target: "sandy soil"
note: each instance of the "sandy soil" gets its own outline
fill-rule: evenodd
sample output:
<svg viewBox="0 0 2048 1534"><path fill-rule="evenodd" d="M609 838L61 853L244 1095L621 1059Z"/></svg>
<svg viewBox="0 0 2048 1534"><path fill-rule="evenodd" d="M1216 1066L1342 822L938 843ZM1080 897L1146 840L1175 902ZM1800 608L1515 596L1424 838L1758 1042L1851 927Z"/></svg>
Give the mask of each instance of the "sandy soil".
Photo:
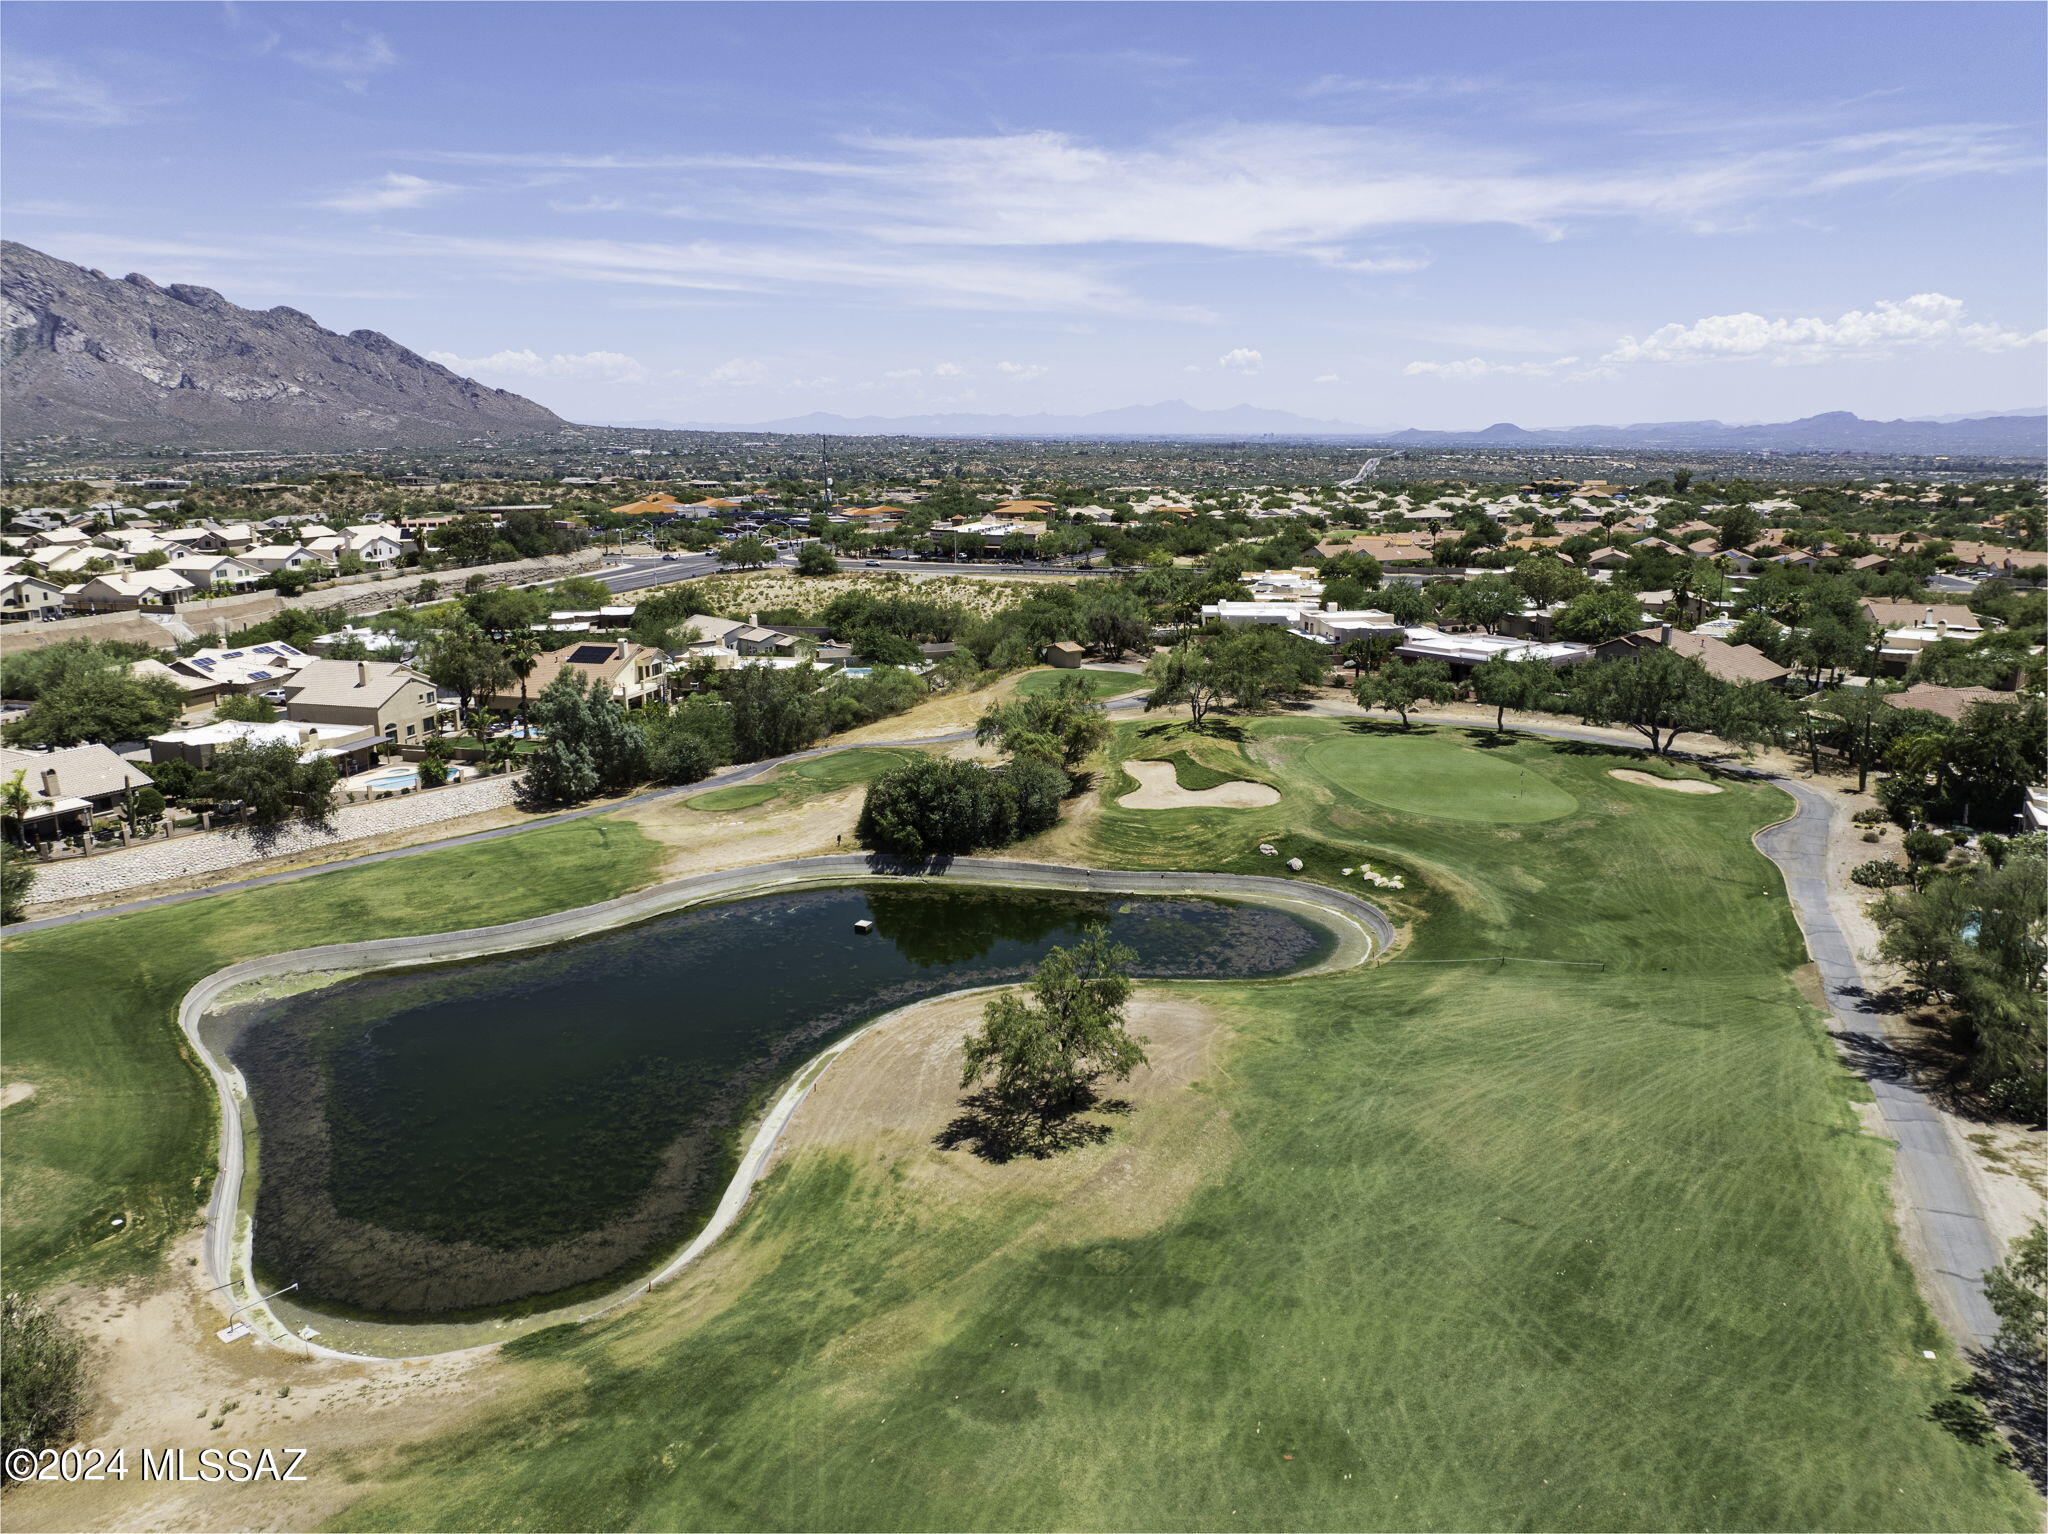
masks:
<svg viewBox="0 0 2048 1534"><path fill-rule="evenodd" d="M1140 783L1141 787L1118 800L1121 807L1139 809L1209 808L1251 808L1268 806L1278 802L1280 796L1277 790L1266 784L1244 781L1228 783L1201 790L1187 790L1178 785L1176 771L1171 762L1135 761L1123 762L1123 769Z"/></svg>
<svg viewBox="0 0 2048 1534"><path fill-rule="evenodd" d="M708 872L789 858L855 850L853 831L866 789L858 785L838 793L788 805L775 801L749 809L720 813L689 810L685 799L670 798L621 812L619 817L637 824L645 834L669 849L658 873L662 881Z"/></svg>
<svg viewBox="0 0 2048 1534"><path fill-rule="evenodd" d="M981 714L989 707L1010 697L1022 672L1002 678L986 688L973 691L941 693L907 711L831 737L832 745L921 740L974 727Z"/></svg>
<svg viewBox="0 0 2048 1534"><path fill-rule="evenodd" d="M1719 786L1697 780L1665 778L1629 769L1612 769L1608 776L1634 785L1651 787L1684 794L1717 794L1723 791Z"/></svg>
<svg viewBox="0 0 2048 1534"><path fill-rule="evenodd" d="M1154 1227L1228 1159L1230 1137L1214 1122L1223 1116L1212 1095L1188 1092L1188 1086L1214 1071L1216 1047L1225 1035L1209 1007L1179 993L1139 991L1128 1009L1130 1032L1144 1041L1150 1063L1112 1091L1137 1106L1132 1116L1109 1119L1119 1130L1110 1142L1047 1160L990 1164L963 1150L939 1151L931 1140L958 1112L961 1039L979 1023L987 995L945 996L909 1009L858 1040L824 1072L785 1130L770 1165L814 1148L849 1151L895 1164L919 1200L970 1201L1020 1194L1057 1196L1062 1217L1103 1236L1137 1234Z"/></svg>
<svg viewBox="0 0 2048 1534"><path fill-rule="evenodd" d="M36 1084L24 1081L13 1081L0 1087L0 1112L32 1097L36 1091Z"/></svg>
<svg viewBox="0 0 2048 1534"><path fill-rule="evenodd" d="M10 1530L224 1530L313 1528L360 1493L351 1466L391 1446L446 1427L492 1395L498 1368L487 1357L363 1366L302 1358L246 1341L223 1345L214 1334L226 1324L225 1308L204 1294L196 1235L173 1255L171 1272L153 1287L65 1293L60 1314L90 1340L93 1402L80 1434L81 1447L128 1448L128 1479L87 1484L40 1483L17 1486L6 1494L6 1526ZM139 1456L142 1449L305 1449L304 1484L185 1484L142 1481Z"/></svg>

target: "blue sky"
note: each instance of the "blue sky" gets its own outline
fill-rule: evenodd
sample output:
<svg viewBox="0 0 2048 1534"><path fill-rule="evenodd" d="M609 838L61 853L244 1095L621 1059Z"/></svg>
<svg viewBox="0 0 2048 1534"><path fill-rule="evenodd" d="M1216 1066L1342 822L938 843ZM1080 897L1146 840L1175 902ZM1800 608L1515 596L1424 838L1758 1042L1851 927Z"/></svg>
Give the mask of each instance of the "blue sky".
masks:
<svg viewBox="0 0 2048 1534"><path fill-rule="evenodd" d="M2034 406L2042 402L2042 8L2029 4L490 4L401 4L7 4L5 216L9 236L108 272L203 283L253 307L289 303L340 331L366 326L581 420L754 421L821 408L854 414L1097 409L1179 396L1208 407L1252 403L1370 425L1535 425L1684 418L1781 419L1837 407L1881 417Z"/></svg>

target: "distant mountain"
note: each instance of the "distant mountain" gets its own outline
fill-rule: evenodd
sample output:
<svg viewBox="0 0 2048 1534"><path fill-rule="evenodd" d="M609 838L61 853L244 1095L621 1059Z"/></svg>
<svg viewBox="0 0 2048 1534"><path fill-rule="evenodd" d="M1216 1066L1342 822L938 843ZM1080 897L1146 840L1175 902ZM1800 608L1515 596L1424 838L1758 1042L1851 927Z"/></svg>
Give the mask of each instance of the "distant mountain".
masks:
<svg viewBox="0 0 2048 1534"><path fill-rule="evenodd" d="M1409 430L1388 436L1390 445L1467 446L1498 445L1624 448L1737 452L1855 452L1895 454L2048 456L2048 413L2037 411L1948 421L1868 421L1848 412L1830 412L1790 422L1733 426L1714 420L1528 430L1506 422L1475 432Z"/></svg>
<svg viewBox="0 0 2048 1534"><path fill-rule="evenodd" d="M640 421L617 424L651 428L767 432L802 434L991 437L1134 436L1166 437L1321 436L1361 436L1393 430L1388 426L1369 427L1246 405L1217 409L1198 408L1182 400L1069 415L1051 414L1014 415L961 413L898 417L850 417L823 412L745 425Z"/></svg>
<svg viewBox="0 0 2048 1534"><path fill-rule="evenodd" d="M1506 421L1473 431L1434 431L1364 426L1249 406L1215 410L1171 401L1075 415L946 414L897 417L851 417L823 412L750 424L643 421L616 424L649 429L807 434L982 438L1113 437L1195 438L1265 436L1335 438L1389 446L1496 446L1686 450L1733 452L1857 452L1887 454L2048 456L2048 413L2038 410L1916 420L1870 421L1848 412L1832 412L1784 423L1729 424L1713 420L1527 429Z"/></svg>
<svg viewBox="0 0 2048 1534"><path fill-rule="evenodd" d="M480 436L551 431L567 423L531 400L466 379L373 331L331 332L297 309L241 309L210 289L180 284L164 287L137 273L117 280L12 242L0 242L0 318L5 330L5 429L8 439L62 433L144 444L326 448L445 443Z"/></svg>

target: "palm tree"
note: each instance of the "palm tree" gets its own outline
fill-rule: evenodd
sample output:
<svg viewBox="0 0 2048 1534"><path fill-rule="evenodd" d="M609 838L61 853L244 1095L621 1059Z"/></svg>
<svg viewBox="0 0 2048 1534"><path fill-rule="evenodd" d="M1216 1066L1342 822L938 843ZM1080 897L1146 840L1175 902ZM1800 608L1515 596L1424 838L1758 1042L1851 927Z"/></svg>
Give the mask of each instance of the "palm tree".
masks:
<svg viewBox="0 0 2048 1534"><path fill-rule="evenodd" d="M520 686L520 718L522 725L526 722L528 711L528 680L535 669L542 650L539 638L529 631L508 635L501 643L507 666L518 679Z"/></svg>
<svg viewBox="0 0 2048 1534"><path fill-rule="evenodd" d="M53 801L28 788L26 784L26 768L17 771L0 786L0 820L10 824L17 840L25 842L25 820L35 809L53 807Z"/></svg>

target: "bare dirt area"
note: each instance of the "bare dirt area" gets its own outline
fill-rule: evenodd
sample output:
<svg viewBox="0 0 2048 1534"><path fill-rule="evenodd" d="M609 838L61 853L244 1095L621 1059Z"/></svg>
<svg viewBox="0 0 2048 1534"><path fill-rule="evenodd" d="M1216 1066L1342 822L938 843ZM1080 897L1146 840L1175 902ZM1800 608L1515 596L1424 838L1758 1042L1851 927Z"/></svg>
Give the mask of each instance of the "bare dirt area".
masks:
<svg viewBox="0 0 2048 1534"><path fill-rule="evenodd" d="M34 1095L37 1089L34 1083L23 1081L12 1081L0 1087L0 1112L27 1100Z"/></svg>
<svg viewBox="0 0 2048 1534"><path fill-rule="evenodd" d="M172 1255L173 1274L150 1287L68 1291L59 1314L89 1340L92 1404L79 1436L80 1447L128 1450L126 1479L77 1484L16 1484L5 1497L8 1530L232 1530L313 1528L359 1494L358 1463L431 1430L446 1430L455 1414L477 1408L494 1394L496 1366L484 1355L392 1364L358 1364L301 1357L252 1342L221 1343L215 1333L227 1323L225 1309L201 1293L204 1269L187 1262L199 1249L196 1237ZM197 1450L306 1450L296 1469L304 1482L182 1483L142 1479L140 1453L184 1448L196 1474Z"/></svg>
<svg viewBox="0 0 2048 1534"><path fill-rule="evenodd" d="M856 786L838 793L785 805L777 801L752 809L720 813L689 810L685 798L668 798L621 812L620 818L634 822L648 836L668 848L659 876L664 880L765 862L852 850L854 829L866 788Z"/></svg>
<svg viewBox="0 0 2048 1534"><path fill-rule="evenodd" d="M1226 783L1202 790L1189 790L1179 786L1174 765L1170 762L1130 760L1122 763L1123 770L1139 782L1140 788L1119 798L1119 806L1136 809L1223 808L1258 808L1278 803L1279 792L1269 785L1247 781Z"/></svg>
<svg viewBox="0 0 2048 1534"><path fill-rule="evenodd" d="M1027 672L1004 677L985 688L972 691L941 693L907 711L831 737L831 745L921 740L973 728L983 711L1013 694L1018 679Z"/></svg>
<svg viewBox="0 0 2048 1534"><path fill-rule="evenodd" d="M904 1188L923 1202L982 1204L1006 1196L1048 1198L1057 1212L1048 1219L1079 1234L1123 1237L1153 1229L1226 1162L1231 1151L1225 1112L1211 1095L1190 1088L1216 1069L1217 1050L1227 1035L1213 1008L1180 991L1139 990L1127 1010L1131 1033L1144 1040L1149 1062L1127 1082L1104 1090L1135 1105L1133 1114L1104 1119L1117 1127L1110 1141L1047 1159L991 1164L964 1150L940 1150L933 1138L959 1112L960 1041L978 1024L987 994L944 996L908 1009L861 1036L824 1071L787 1126L769 1165L818 1149L890 1165Z"/></svg>
<svg viewBox="0 0 2048 1534"><path fill-rule="evenodd" d="M1719 786L1699 780L1666 778L1629 769L1612 769L1608 775L1621 781L1635 785L1656 788L1683 794L1718 794L1723 791Z"/></svg>

